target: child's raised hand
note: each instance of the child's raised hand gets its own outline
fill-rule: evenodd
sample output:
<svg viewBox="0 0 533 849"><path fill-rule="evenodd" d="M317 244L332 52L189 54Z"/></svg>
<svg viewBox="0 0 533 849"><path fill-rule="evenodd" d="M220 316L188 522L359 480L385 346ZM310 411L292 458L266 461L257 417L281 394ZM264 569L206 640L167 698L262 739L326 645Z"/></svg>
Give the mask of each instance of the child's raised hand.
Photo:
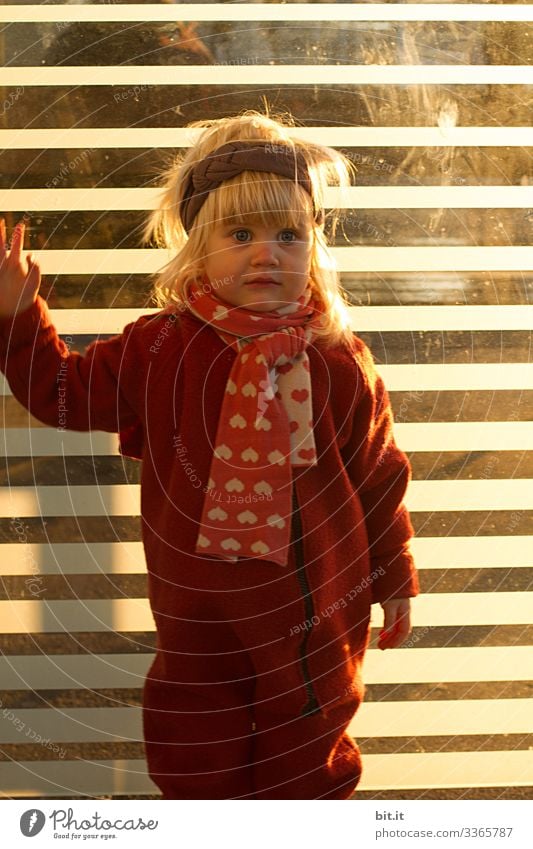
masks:
<svg viewBox="0 0 533 849"><path fill-rule="evenodd" d="M27 254L25 261L22 256L25 228L25 223L19 220L13 231L10 250L7 246L5 220L1 217L0 222L0 317L10 317L29 308L36 299L41 279L40 270L31 253Z"/></svg>
<svg viewBox="0 0 533 849"><path fill-rule="evenodd" d="M410 612L410 598L395 598L381 603L384 613L384 625L383 629L380 633L378 641L378 648L383 649L392 648L400 646L405 640L409 634L411 629Z"/></svg>

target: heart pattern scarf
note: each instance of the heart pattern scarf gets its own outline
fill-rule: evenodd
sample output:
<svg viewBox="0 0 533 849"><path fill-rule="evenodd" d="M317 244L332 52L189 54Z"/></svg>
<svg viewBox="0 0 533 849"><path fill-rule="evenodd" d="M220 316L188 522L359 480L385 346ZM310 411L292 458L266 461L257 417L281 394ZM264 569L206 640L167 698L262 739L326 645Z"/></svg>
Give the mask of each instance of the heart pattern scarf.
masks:
<svg viewBox="0 0 533 849"><path fill-rule="evenodd" d="M192 313L210 325L237 354L225 389L195 552L236 562L240 558L262 559L283 565L288 563L292 509L292 467L316 465L317 460L313 429L311 387L307 346L314 337L314 329L321 321L323 309L308 287L298 301L269 312L259 312L227 304L220 300L210 287L191 284L185 305Z"/></svg>

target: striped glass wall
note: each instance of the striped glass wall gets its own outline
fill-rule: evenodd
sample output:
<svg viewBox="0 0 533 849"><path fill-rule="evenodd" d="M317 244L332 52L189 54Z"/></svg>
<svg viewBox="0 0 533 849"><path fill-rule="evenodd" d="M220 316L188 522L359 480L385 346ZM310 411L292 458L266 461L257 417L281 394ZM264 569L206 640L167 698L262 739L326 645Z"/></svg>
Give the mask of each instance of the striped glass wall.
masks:
<svg viewBox="0 0 533 849"><path fill-rule="evenodd" d="M151 309L148 274L165 262L164 252L141 247L140 232L147 211L155 205L163 155L192 143L188 122L265 106L290 111L301 125L295 135L341 148L358 168L356 185L341 198L331 189L327 204L347 207L345 226L336 233L335 255L352 305L353 329L370 345L391 394L398 442L411 458L414 478L409 493L423 593L414 603L414 630L403 648L382 653L375 647L382 609L375 605L373 639L365 664L367 699L351 726L361 748L365 767L358 798L531 798L533 783L532 721L533 414L533 252L532 5L519 3L210 3L105 3L0 5L0 207L10 228L25 212L30 218L28 246L34 249L45 275L43 287L59 331L76 351ZM140 541L138 463L119 457L115 435L58 432L29 417L2 383L4 435L1 445L0 793L6 797L145 797L157 793L145 773L140 712L141 688L155 645Z"/></svg>

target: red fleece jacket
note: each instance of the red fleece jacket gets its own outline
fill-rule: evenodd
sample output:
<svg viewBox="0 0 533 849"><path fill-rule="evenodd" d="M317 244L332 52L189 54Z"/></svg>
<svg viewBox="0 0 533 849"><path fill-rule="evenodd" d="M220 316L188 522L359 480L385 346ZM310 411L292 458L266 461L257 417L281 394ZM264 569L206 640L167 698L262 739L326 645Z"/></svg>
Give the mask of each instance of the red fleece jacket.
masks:
<svg viewBox="0 0 533 849"><path fill-rule="evenodd" d="M13 319L0 319L0 366L18 400L46 425L81 431L92 429L121 433L122 452L142 458L141 493L142 531L148 569L150 601L158 630L158 647L175 644L172 622L182 598L172 586L173 576L186 574L191 590L201 574L220 575L221 587L234 588L240 570L220 570L221 561L201 557L194 552L222 399L235 354L210 327L188 313L170 308L130 323L120 335L91 344L83 355L69 352L52 325L46 304L40 296L34 305ZM408 545L413 529L402 502L409 477L409 462L393 441L391 412L387 394L365 343L355 337L353 353L343 346L328 346L319 340L308 348L318 464L294 475L294 488L301 515L303 555L315 611L322 613L307 642L313 680L330 680L332 644L338 644L339 658L346 657L348 632L352 655L361 657L367 644L370 603L417 595L420 589ZM323 689L323 700L342 685L338 679ZM257 560L239 561L241 568L257 566ZM301 605L298 614L303 622L310 607ZM260 595L245 603L261 606ZM257 620L256 628L265 629L265 622ZM281 567L266 563L273 571Z"/></svg>

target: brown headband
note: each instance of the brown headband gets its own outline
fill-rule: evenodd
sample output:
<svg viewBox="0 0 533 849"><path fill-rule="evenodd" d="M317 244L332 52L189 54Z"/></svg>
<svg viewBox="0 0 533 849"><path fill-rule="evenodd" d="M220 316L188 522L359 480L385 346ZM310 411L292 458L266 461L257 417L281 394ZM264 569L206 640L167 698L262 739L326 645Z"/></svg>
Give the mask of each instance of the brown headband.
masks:
<svg viewBox="0 0 533 849"><path fill-rule="evenodd" d="M224 144L194 166L189 175L183 198L180 203L180 216L186 232L190 231L196 216L207 198L208 193L225 181L231 179L244 171L271 172L297 181L313 199L311 181L303 154L286 144L251 141L245 142L236 141ZM314 219L320 224L323 220L323 210L317 210Z"/></svg>

